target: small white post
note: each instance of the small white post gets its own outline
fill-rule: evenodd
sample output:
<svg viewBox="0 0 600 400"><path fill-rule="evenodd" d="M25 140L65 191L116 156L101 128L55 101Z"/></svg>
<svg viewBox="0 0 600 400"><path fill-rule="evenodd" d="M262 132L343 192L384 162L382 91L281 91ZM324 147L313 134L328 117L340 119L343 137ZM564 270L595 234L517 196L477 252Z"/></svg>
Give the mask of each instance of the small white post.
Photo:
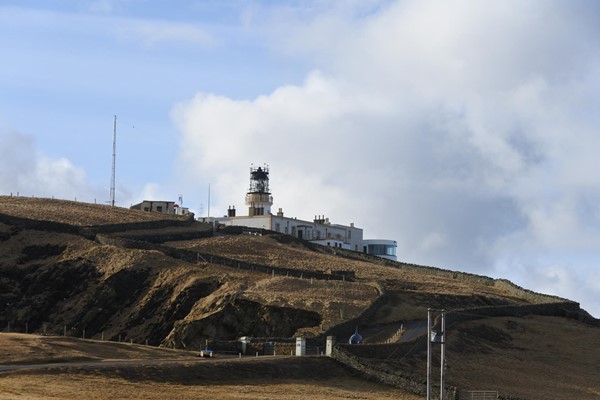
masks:
<svg viewBox="0 0 600 400"><path fill-rule="evenodd" d="M296 356L305 356L306 354L306 339L302 337L297 337L296 340Z"/></svg>
<svg viewBox="0 0 600 400"><path fill-rule="evenodd" d="M335 336L327 336L326 341L326 349L325 353L327 356L331 356L333 351L333 348L335 344L336 339Z"/></svg>

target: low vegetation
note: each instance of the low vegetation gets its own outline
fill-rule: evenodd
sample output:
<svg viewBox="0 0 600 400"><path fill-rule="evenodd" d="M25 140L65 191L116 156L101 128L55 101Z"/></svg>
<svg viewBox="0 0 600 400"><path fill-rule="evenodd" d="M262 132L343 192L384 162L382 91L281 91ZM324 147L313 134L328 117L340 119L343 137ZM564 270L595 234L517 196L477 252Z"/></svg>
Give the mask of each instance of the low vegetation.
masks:
<svg viewBox="0 0 600 400"><path fill-rule="evenodd" d="M416 335L413 342L382 344L397 333L400 326L425 319L428 307L443 308L455 314L448 328L448 384L458 388L460 394L473 389L496 390L507 396L535 399L550 398L549 386L560 399L597 399L600 385L594 362L600 359L599 324L573 302L524 290L505 282L447 270L383 262L356 254L337 252L282 235L210 235L212 229L200 223L182 225L179 217L70 201L0 196L0 326L4 331L48 334L40 337L0 334L0 355L4 364L94 362L115 359L173 360L182 363L167 367L151 362L132 365L74 366L59 368L1 372L0 390L6 398L47 398L80 398L82 382L92 398L114 397L115 393L126 393L131 398L164 398L156 394L191 398L206 394L221 398L310 398L416 398L411 394L365 382L362 376L328 358L305 359L260 357L253 360L184 360L190 353L206 347L207 343L235 346L237 337L248 336L265 341L288 341L300 335L323 347L325 335L335 334L343 344L358 326L370 344L347 349L372 371L394 371L422 385L424 374L424 337Z"/></svg>

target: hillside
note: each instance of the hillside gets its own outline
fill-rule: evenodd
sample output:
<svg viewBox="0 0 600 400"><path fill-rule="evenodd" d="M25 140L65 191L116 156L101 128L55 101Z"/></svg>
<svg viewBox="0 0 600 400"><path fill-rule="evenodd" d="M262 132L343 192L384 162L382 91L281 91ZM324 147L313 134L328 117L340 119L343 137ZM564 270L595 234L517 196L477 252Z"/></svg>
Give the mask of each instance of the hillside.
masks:
<svg viewBox="0 0 600 400"><path fill-rule="evenodd" d="M381 399L416 400L420 397L391 388L366 381L327 357L309 358L289 357L237 358L201 359L187 352L126 344L89 341L70 338L56 338L33 335L0 333L0 349L3 357L0 363L0 398L5 399L20 399L39 400L53 398L65 400L86 399L162 399L175 397L181 399L215 398L220 399L307 399L353 399L376 400ZM49 363L40 368L27 368L1 373L4 363L24 362L24 358L33 362Z"/></svg>
<svg viewBox="0 0 600 400"><path fill-rule="evenodd" d="M399 385L418 394L422 388L425 339L417 328L411 332L416 340L398 343L399 326L418 326L427 314L427 307L449 310L448 383L462 394L467 390L497 390L503 394L531 399L544 398L542 389L563 373L573 378L556 389L563 399L594 399L600 391L600 380L594 372L593 360L600 360L599 324L575 302L522 289L507 281L435 268L384 261L356 253L325 248L283 235L213 235L212 227L185 218L69 201L0 196L0 326L13 332L31 332L137 343L178 349L199 350L208 344L213 348L237 353L241 335L256 338L253 349L268 354L264 343L278 342L282 351L289 351L294 336L306 336L312 349L323 348L325 335L335 335L343 344L358 325L369 345L338 347L336 359L373 379L387 380L386 375L398 375L413 383ZM537 378L541 385L529 384Z"/></svg>

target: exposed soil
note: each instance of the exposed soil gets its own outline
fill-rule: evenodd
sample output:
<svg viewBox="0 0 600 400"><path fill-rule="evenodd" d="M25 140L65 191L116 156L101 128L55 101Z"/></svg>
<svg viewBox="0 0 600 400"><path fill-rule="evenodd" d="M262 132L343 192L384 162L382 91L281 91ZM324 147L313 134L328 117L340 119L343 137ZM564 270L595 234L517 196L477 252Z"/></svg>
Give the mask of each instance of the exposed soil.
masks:
<svg viewBox="0 0 600 400"><path fill-rule="evenodd" d="M531 304L531 298L525 293L509 292L484 280L458 280L451 274L424 273L419 268L393 268L364 259L343 257L320 250L299 240L272 236L222 236L202 238L194 237L197 228L175 228L161 222L161 228L118 233L139 240L162 242L170 237L194 239L166 242L167 248L129 245L101 245L90 237L23 224L5 217L0 225L0 330L54 334L198 350L209 340L228 341L242 336L292 338L299 335L311 338L335 327L351 330L359 323L362 331L377 335L377 327L390 326L390 336L402 322L421 323L430 307L452 310ZM368 383L326 361L295 361L282 364L278 361L217 361L218 367L202 364L165 369L157 366L106 369L74 368L41 372L26 371L2 373L0 390L5 398L81 398L84 392L76 386L86 384L86 398L128 397L132 398L195 397L209 395L221 398L392 398L415 398ZM448 383L463 390L488 389L526 398L597 399L600 385L596 368L600 355L599 328L576 321L578 314L570 311L569 318L548 317L490 318L452 324L448 338ZM177 217L68 201L0 196L0 214L83 227L150 221L177 221ZM47 337L30 344L20 337L0 344L0 357L13 362L30 362L107 359L112 351L115 358L155 357L146 346L143 351L130 344L126 351L119 343L94 342L84 351L68 338ZM422 380L426 353L418 341L395 347L361 347L365 361ZM318 272L325 278L334 271L350 271L354 281L299 278L233 268L200 260L191 263L171 257L174 246L276 269ZM168 358L182 357L170 352ZM0 342L10 336L0 335Z"/></svg>

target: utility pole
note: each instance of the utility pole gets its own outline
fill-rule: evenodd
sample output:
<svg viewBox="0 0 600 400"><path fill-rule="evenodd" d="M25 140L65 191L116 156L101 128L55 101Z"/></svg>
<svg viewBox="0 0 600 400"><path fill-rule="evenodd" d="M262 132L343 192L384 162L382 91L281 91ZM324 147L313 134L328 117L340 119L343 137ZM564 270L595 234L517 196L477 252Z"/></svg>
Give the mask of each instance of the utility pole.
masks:
<svg viewBox="0 0 600 400"><path fill-rule="evenodd" d="M433 310L428 308L427 329L427 396L427 400L431 400L432 386L431 377L432 373L431 364L431 331L432 325L431 316Z"/></svg>
<svg viewBox="0 0 600 400"><path fill-rule="evenodd" d="M445 328L445 310L428 309L427 332L427 400L432 400L432 356L433 344L440 344L440 394L439 399L444 400L445 374L445 339L446 335ZM433 329L433 316L434 312L440 314L440 333Z"/></svg>
<svg viewBox="0 0 600 400"><path fill-rule="evenodd" d="M115 114L114 118L113 129L113 141L112 164L111 184L110 191L110 203L113 208L115 204L115 178L116 156L116 129L117 117Z"/></svg>

